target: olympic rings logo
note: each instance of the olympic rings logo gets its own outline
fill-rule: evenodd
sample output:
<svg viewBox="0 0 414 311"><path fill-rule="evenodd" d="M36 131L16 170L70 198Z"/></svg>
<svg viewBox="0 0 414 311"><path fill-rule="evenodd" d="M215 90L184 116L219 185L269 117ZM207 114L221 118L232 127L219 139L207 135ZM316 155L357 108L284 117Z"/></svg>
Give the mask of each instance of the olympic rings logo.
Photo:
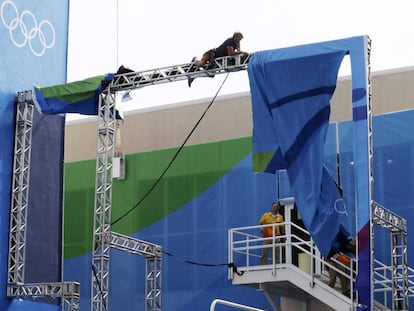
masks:
<svg viewBox="0 0 414 311"><path fill-rule="evenodd" d="M7 0L2 3L0 10L2 23L9 31L10 38L15 46L19 48L22 48L28 45L33 55L38 56L38 57L43 55L47 49L52 48L55 44L56 37L55 30L51 22L44 19L39 24L33 13L29 10L25 10L20 14L14 2L10 0ZM12 14L12 18L8 17Z"/></svg>

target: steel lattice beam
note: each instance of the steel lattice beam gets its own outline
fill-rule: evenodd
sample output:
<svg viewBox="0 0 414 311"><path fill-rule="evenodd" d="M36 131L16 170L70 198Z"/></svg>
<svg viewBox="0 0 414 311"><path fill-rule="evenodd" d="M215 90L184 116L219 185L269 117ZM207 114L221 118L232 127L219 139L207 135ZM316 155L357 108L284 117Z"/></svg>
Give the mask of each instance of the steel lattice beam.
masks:
<svg viewBox="0 0 414 311"><path fill-rule="evenodd" d="M198 67L191 63L187 63L174 66L166 67L143 71L117 74L111 82L109 87L111 92L131 90L141 88L146 86L183 80L190 78L205 77L214 77L214 75L230 72L234 72L248 69L246 67L251 55L247 56L241 54L239 55L216 58L212 63L202 67Z"/></svg>
<svg viewBox="0 0 414 311"><path fill-rule="evenodd" d="M91 302L91 311L107 311L109 300L109 283L110 261L110 243L109 238L111 230L111 215L112 193L112 159L114 154L115 112L115 99L114 94L109 93L105 94L101 94L99 98L98 117L98 131L97 148L96 171L96 185L94 215L94 221L92 263Z"/></svg>
<svg viewBox="0 0 414 311"><path fill-rule="evenodd" d="M111 247L120 250L130 253L146 257L153 258L161 258L162 254L162 250L161 246L145 241L128 236L120 234L112 231L110 241L111 239Z"/></svg>
<svg viewBox="0 0 414 311"><path fill-rule="evenodd" d="M30 178L31 151L32 139L32 128L34 104L32 91L26 91L17 93L16 108L16 115L15 138L13 174L10 217L9 251L8 258L8 278L7 295L11 297L27 298L42 297L62 298L62 306L65 310L70 311L79 310L79 283L72 282L42 283L33 283L29 284L25 283L25 264L26 258L25 254L26 244L27 216Z"/></svg>
<svg viewBox="0 0 414 311"><path fill-rule="evenodd" d="M390 231L402 232L407 233L407 220L402 217L396 214L377 203L373 201L372 210L373 222L378 225Z"/></svg>
<svg viewBox="0 0 414 311"><path fill-rule="evenodd" d="M33 110L34 105L31 91L26 91L17 93L16 109L15 139L11 202L10 216L8 270L8 284L24 284L24 279L25 258L26 242L26 229L29 189L31 151Z"/></svg>
<svg viewBox="0 0 414 311"><path fill-rule="evenodd" d="M162 262L160 257L154 257L150 258L147 258L146 263L146 311L162 311L161 288L162 288L161 284L162 278L161 279L162 269Z"/></svg>
<svg viewBox="0 0 414 311"><path fill-rule="evenodd" d="M29 283L21 285L11 285L7 287L8 295L9 296L21 298L28 298L26 297L35 298L45 297L58 298L62 298L62 304L63 310L72 311L79 310L80 288L80 284L77 282L58 282L54 283Z"/></svg>
<svg viewBox="0 0 414 311"><path fill-rule="evenodd" d="M161 311L161 294L162 286L161 288L162 272L162 246L128 236L113 232L111 234L111 247L120 250L130 253L146 257L146 285L145 289L146 311Z"/></svg>
<svg viewBox="0 0 414 311"><path fill-rule="evenodd" d="M161 247L147 242L131 238L115 233L111 234L112 176L112 162L114 154L115 126L116 119L115 100L114 92L118 91L136 89L145 86L182 80L190 78L205 77L212 77L217 74L246 70L249 57L242 55L217 58L205 67L197 67L192 63L139 72L135 72L115 75L108 88L99 96L98 119L98 129L96 171L92 265L93 272L91 286L91 311L103 311L108 309L109 293L110 247L145 256L147 260L147 283L146 290L147 304L146 308L152 310L161 310ZM31 137L31 130L34 104L31 91L18 93L17 102L15 149L10 220L10 236L9 243L8 274L9 292L11 296L18 296L55 295L62 295L53 283L45 284L24 284L24 272L26 237L26 229L30 165ZM69 300L78 299L73 294ZM52 288L58 292L47 292ZM77 304L70 303L70 308Z"/></svg>
<svg viewBox="0 0 414 311"><path fill-rule="evenodd" d="M368 38L366 43L365 58L367 74L366 78L367 98L367 133L368 137L367 141L368 153L368 176L369 180L368 184L369 190L368 194L369 204L368 208L374 204L373 197L374 182L373 163L373 143L372 110L372 84L371 77L372 79L371 70L371 40ZM369 218L370 234L369 238L370 260L370 271L369 275L373 278L374 272L374 259L373 234L372 214ZM371 308L373 307L374 299L374 283L370 281L370 296ZM361 269L359 262L357 265L357 270ZM371 214L370 210L368 214Z"/></svg>
<svg viewBox="0 0 414 311"><path fill-rule="evenodd" d="M110 247L146 257L146 310L161 311L161 277L162 251L160 246L117 233L111 232L112 177L112 163L115 145L115 125L116 121L115 92L120 91L127 91L153 85L200 77L212 77L217 74L246 70L250 56L238 55L226 57L217 58L205 67L197 67L192 63L183 64L179 65L138 72L130 72L117 74L104 89L99 98L97 151L96 168L96 182L92 260L91 311L108 311L109 297Z"/></svg>
<svg viewBox="0 0 414 311"><path fill-rule="evenodd" d="M407 243L407 221L403 218L375 202L373 202L371 209L373 224L378 225L390 232L391 236L391 266L392 288L392 299L393 303L392 310L409 310L409 295L408 272Z"/></svg>

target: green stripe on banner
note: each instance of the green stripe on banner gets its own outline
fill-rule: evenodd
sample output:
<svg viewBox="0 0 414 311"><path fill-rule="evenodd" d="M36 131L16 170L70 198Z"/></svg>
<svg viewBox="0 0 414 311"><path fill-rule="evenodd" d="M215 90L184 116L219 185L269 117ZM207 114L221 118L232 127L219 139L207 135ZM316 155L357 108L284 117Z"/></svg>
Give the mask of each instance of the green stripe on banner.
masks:
<svg viewBox="0 0 414 311"><path fill-rule="evenodd" d="M89 99L94 97L96 89L98 88L101 82L105 77L104 75L100 75L83 80L60 85L53 86L41 88L40 89L44 98L57 98L61 100L61 101L65 101L70 103L74 103Z"/></svg>

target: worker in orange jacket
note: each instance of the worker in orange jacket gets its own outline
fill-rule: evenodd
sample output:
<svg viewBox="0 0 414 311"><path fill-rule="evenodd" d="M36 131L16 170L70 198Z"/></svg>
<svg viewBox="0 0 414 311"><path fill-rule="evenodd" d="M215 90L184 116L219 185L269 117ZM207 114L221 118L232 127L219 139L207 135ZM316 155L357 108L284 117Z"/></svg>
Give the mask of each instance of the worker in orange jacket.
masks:
<svg viewBox="0 0 414 311"><path fill-rule="evenodd" d="M278 243L283 242L280 238L270 239L271 238L279 236L284 235L285 231L284 229L284 225L280 225L276 226L267 226L261 228L263 237L268 239L264 240L263 243L265 246L273 244L273 241L276 245L274 246L275 258L275 263L279 263L280 257L279 252L279 248ZM280 208L282 207L280 203L272 203L271 210L270 212L267 212L262 215L259 221L259 225L264 225L279 224L284 222L284 218L280 213ZM262 251L261 263L262 265L267 264L267 260L269 252L270 247L264 247Z"/></svg>

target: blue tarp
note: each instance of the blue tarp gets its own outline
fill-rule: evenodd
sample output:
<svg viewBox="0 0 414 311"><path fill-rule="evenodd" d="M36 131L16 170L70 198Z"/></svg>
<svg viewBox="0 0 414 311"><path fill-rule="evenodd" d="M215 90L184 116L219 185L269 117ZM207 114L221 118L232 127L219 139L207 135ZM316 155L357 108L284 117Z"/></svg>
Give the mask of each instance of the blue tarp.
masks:
<svg viewBox="0 0 414 311"><path fill-rule="evenodd" d="M330 100L336 87L337 76L339 68L346 51L323 46L310 48L273 50L256 53L252 58L248 68L252 98L254 131L253 132L253 151L257 160L263 154L264 159L257 162L264 164L261 168L255 162L255 169L273 173L278 169L287 169L288 176L297 205L307 228L310 232L322 254L327 257L340 226L341 218L335 207L336 202L341 199L335 183L323 165L324 147L330 115Z"/></svg>
<svg viewBox="0 0 414 311"><path fill-rule="evenodd" d="M338 70L344 55L350 53L352 76L352 100L356 198L358 249L358 273L356 285L358 290L360 310L369 310L372 304L373 290L372 280L370 226L370 209L371 193L369 177L370 173L370 155L368 133L370 125L368 115L368 50L369 38L365 36L351 38L255 53L250 61L248 69L252 97L253 113L253 166L256 171L274 172L278 169L286 168L293 194L304 222L322 253L326 257L341 223L342 211L337 211L338 193L331 177L325 169L322 157L322 152L326 136L329 117L329 102L335 89Z"/></svg>
<svg viewBox="0 0 414 311"><path fill-rule="evenodd" d="M0 310L5 311L25 310L38 311L51 311L62 309L54 300L52 304L42 304L38 298L35 302L7 297L7 267L9 240L9 219L13 164L15 125L14 100L17 92L31 89L33 85L50 85L66 82L67 43L69 0L50 1L46 0L37 1L1 1L1 13L3 21L0 25L0 44L1 48L0 77L1 88L0 93L0 263ZM62 281L61 257L62 253L62 229L63 151L64 118L57 116L46 116L35 114L32 129L32 144L28 217L25 256L25 282Z"/></svg>

